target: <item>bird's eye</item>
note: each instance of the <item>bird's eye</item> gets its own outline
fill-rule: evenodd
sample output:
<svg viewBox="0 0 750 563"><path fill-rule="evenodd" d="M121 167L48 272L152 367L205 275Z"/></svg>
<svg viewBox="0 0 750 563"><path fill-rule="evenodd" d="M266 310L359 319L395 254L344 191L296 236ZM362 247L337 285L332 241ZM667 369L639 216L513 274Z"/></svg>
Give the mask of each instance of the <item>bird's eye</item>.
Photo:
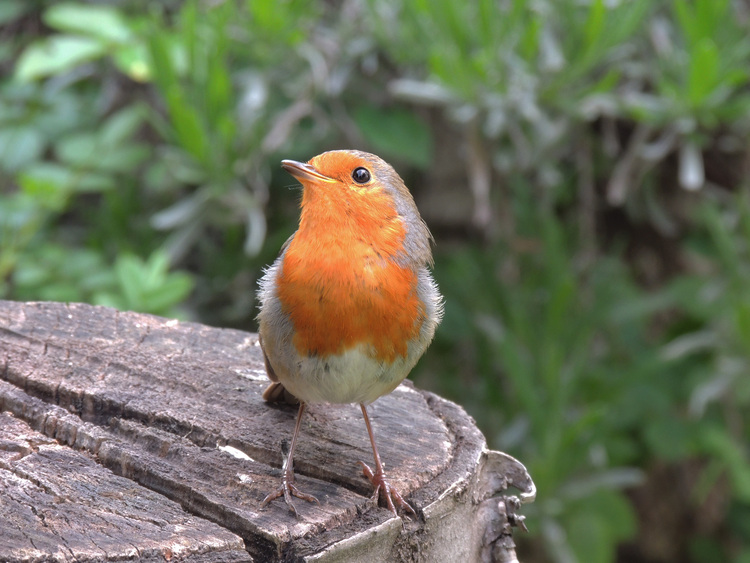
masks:
<svg viewBox="0 0 750 563"><path fill-rule="evenodd" d="M362 184L367 183L371 178L371 174L366 168L362 167L357 167L352 173L352 177L355 182Z"/></svg>

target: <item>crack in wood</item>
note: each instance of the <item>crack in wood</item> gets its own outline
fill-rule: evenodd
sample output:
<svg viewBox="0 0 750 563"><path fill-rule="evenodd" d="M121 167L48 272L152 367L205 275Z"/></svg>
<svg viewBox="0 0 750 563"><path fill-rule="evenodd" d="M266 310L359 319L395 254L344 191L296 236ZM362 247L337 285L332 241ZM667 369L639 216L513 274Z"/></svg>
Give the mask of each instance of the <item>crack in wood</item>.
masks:
<svg viewBox="0 0 750 563"><path fill-rule="evenodd" d="M142 558L155 553L146 539L128 535L133 527L164 528L153 515L171 515L175 507L192 522L177 544L159 540L159 553L177 553L175 545L191 544L190 553L209 548L212 561L248 560L246 550L258 561L296 561L380 526L392 518L389 512L370 503L371 488L355 464L372 454L357 406L316 406L304 429L296 460L300 487L322 500L320 505L300 506L301 520L291 519L284 506L275 504L260 512L260 501L277 483L272 466L278 462L278 442L291 433L295 410L269 406L260 399L266 383L261 354L255 335L78 304L14 303L0 301L0 359L0 410L8 410L35 429L58 441L66 455L88 458L87 472L105 472L90 486L103 488L88 503L97 503L113 518L125 518L130 524L105 531L119 547L111 549L103 536L96 540L110 558L136 549ZM463 409L408 385L374 403L371 411L378 444L392 480L420 507L434 507L458 479L469 483L485 441ZM396 554L425 554L442 540L426 533L428 522L406 522L394 537L375 534L383 543L383 561ZM250 460L231 457L217 447L226 443L250 456ZM34 452L13 463L43 463L44 456ZM458 516L471 519L471 502L465 499ZM134 489L146 503L131 507L128 499ZM67 510L84 500L68 496ZM458 517L449 512L440 519L441 525ZM70 525L85 516L73 510ZM56 479L55 472L48 471L40 479ZM46 543L32 548L44 552ZM237 377L244 383L238 392Z"/></svg>

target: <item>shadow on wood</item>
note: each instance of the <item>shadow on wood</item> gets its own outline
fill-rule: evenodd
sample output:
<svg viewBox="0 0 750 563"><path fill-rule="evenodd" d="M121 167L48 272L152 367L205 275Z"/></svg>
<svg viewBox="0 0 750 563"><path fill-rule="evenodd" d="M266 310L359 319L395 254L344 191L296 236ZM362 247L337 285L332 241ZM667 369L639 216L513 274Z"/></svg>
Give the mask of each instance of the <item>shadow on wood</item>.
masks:
<svg viewBox="0 0 750 563"><path fill-rule="evenodd" d="M260 396L267 383L257 335L80 304L0 302L0 510L0 561L51 560L102 561L120 559L200 561L513 561L515 554L509 527L523 520L514 513L520 502L534 500L534 486L522 465L507 455L490 451L473 421L459 406L404 384L372 405L370 412L380 451L393 484L418 508L419 519L402 521L370 501L371 487L358 468L357 460L370 461L371 450L358 406L311 405L303 421L295 466L299 487L320 499L320 504L297 502L300 518L295 520L282 501L260 510L260 501L279 483L280 442L291 435L296 408L264 404ZM519 497L498 496L511 485L523 492Z"/></svg>

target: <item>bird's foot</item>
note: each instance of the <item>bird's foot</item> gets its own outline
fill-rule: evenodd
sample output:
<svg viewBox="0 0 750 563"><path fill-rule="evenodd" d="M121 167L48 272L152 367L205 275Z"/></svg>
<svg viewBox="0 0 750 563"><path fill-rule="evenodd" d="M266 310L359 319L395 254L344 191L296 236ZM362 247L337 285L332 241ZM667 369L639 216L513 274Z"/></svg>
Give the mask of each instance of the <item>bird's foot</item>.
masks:
<svg viewBox="0 0 750 563"><path fill-rule="evenodd" d="M281 486L277 490L272 492L265 497L261 504L261 508L263 508L273 500L283 496L288 507L295 517L299 517L297 510L292 501L292 496L296 497L309 502L319 503L318 499L314 496L305 493L299 490L293 482L293 476L290 478L284 475Z"/></svg>
<svg viewBox="0 0 750 563"><path fill-rule="evenodd" d="M396 516L398 516L396 505L401 508L404 512L407 512L416 517L416 513L410 504L406 502L397 490L386 480L386 474L382 471L373 472L369 466L360 460L358 463L362 466L364 476L376 487L372 498L377 505L380 496L382 495L385 499L389 510Z"/></svg>

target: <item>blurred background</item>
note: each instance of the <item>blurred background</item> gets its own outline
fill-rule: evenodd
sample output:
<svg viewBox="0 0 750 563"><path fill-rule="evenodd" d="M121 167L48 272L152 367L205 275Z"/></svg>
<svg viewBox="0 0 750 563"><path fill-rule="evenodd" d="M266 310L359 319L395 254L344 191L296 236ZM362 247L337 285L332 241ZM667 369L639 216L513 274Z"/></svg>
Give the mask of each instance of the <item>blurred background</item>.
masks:
<svg viewBox="0 0 750 563"><path fill-rule="evenodd" d="M0 298L17 300L81 301L255 331L254 288L262 270L296 226L300 188L278 165L282 158L304 160L333 147L369 150L391 162L405 179L436 239L435 275L446 298L446 316L432 346L411 377L420 385L462 404L476 420L492 446L524 461L540 489L536 503L525 508L530 534L518 534L524 562L750 561L750 5L746 0L303 0L58 2L34 0L3 0L0 4Z"/></svg>

